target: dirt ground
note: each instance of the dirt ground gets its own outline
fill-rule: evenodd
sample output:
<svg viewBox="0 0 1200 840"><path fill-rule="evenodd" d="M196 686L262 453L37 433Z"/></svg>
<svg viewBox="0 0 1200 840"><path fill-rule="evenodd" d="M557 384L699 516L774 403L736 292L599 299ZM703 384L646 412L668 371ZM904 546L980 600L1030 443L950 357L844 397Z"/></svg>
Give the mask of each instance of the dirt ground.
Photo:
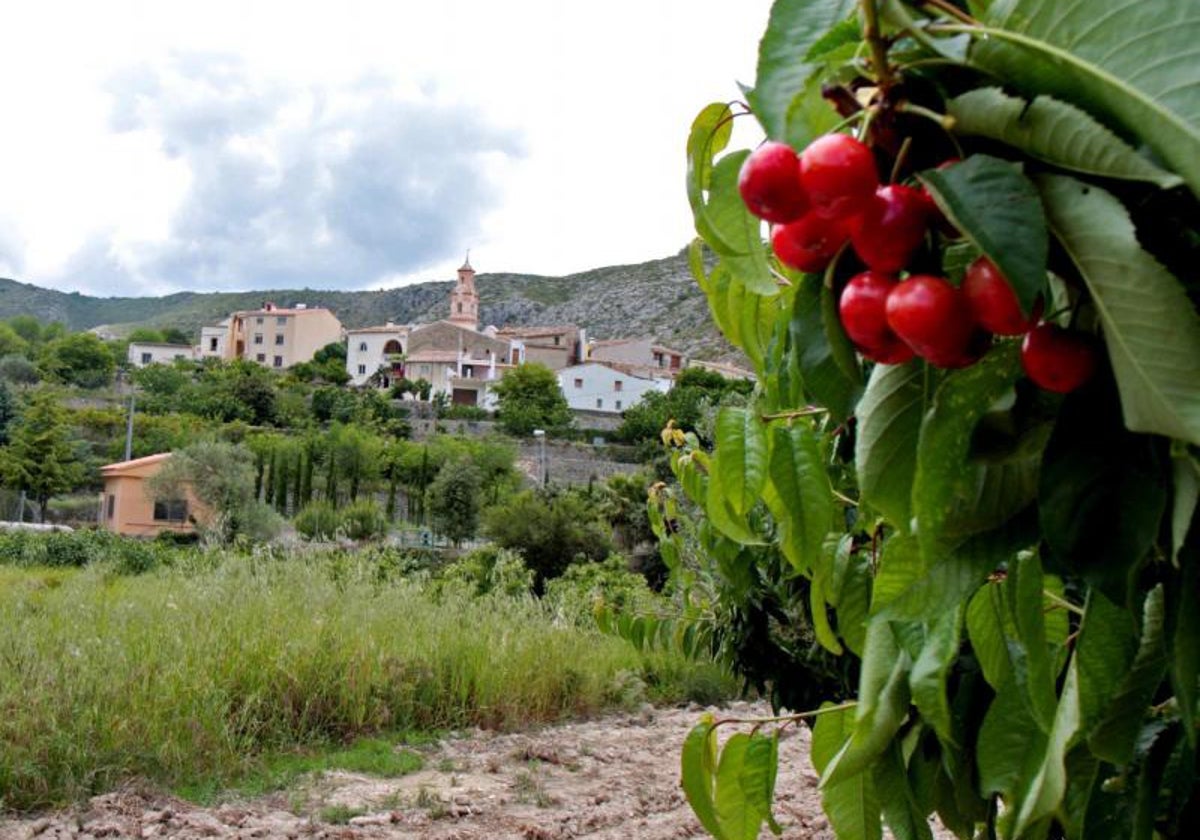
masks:
<svg viewBox="0 0 1200 840"><path fill-rule="evenodd" d="M691 813L679 787L679 755L683 739L704 710L694 706L689 709L651 709L510 735L479 731L443 741L426 752L424 770L398 778L377 778L342 772L322 773L291 789L265 798L202 808L134 786L93 799L71 811L0 822L0 840L36 838L377 838L449 840L552 840L584 837L596 840L683 840L707 837ZM775 812L787 838L833 838L820 807L816 776L808 759L809 732L792 728L781 744ZM765 705L735 704L722 714L739 717L770 714Z"/></svg>

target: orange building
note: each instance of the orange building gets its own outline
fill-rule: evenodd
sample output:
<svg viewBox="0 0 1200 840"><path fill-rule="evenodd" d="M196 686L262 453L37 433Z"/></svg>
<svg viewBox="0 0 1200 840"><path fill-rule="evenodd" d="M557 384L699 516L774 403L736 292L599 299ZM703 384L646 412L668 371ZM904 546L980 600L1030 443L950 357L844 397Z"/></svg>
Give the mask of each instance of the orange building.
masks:
<svg viewBox="0 0 1200 840"><path fill-rule="evenodd" d="M185 488L182 498L155 498L146 481L157 473L172 455L168 452L102 466L101 473L105 483L102 507L102 526L106 529L124 535L153 537L164 531L179 533L193 533L198 519L203 519L204 509L189 488Z"/></svg>

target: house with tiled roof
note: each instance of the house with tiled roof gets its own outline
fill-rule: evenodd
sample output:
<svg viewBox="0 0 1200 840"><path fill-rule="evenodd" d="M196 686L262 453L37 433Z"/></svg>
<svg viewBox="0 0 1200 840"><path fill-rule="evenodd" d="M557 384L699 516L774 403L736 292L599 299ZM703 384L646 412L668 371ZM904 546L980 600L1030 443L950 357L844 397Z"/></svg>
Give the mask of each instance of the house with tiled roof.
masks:
<svg viewBox="0 0 1200 840"><path fill-rule="evenodd" d="M261 308L235 312L219 324L202 329L199 356L226 360L243 359L277 369L286 369L302 362L310 361L317 351L328 344L341 341L344 333L341 323L331 311L322 307L309 307L301 303L291 307L281 307L272 302L265 302Z"/></svg>

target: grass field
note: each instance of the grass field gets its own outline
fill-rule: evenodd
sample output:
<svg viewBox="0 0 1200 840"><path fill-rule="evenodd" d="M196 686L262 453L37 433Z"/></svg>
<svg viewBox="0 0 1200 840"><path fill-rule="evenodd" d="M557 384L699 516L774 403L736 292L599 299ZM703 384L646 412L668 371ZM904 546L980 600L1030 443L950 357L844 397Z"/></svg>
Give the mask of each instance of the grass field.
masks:
<svg viewBox="0 0 1200 840"><path fill-rule="evenodd" d="M177 790L214 790L257 772L267 757L313 748L334 751L372 734L432 731L474 725L511 728L651 699L664 700L728 690L731 684L711 666L690 664L668 655L641 656L620 640L553 622L534 598L433 596L414 582L381 580L377 568L365 564L316 562L243 555L125 577L103 562L80 569L0 567L0 810L34 810L110 789L127 778L141 778Z"/></svg>

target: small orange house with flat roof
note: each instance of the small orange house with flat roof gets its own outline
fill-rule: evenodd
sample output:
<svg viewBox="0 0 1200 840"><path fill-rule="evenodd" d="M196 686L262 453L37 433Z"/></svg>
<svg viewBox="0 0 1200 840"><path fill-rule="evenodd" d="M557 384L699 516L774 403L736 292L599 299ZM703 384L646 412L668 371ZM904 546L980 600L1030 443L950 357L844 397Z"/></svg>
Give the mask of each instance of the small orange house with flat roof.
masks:
<svg viewBox="0 0 1200 840"><path fill-rule="evenodd" d="M101 512L101 524L105 529L124 535L153 537L164 531L179 533L193 533L196 529L196 521L204 518L204 509L189 488L184 488L183 498L155 498L146 482L160 470L172 454L168 452L101 466L101 473L104 480L104 490Z"/></svg>

